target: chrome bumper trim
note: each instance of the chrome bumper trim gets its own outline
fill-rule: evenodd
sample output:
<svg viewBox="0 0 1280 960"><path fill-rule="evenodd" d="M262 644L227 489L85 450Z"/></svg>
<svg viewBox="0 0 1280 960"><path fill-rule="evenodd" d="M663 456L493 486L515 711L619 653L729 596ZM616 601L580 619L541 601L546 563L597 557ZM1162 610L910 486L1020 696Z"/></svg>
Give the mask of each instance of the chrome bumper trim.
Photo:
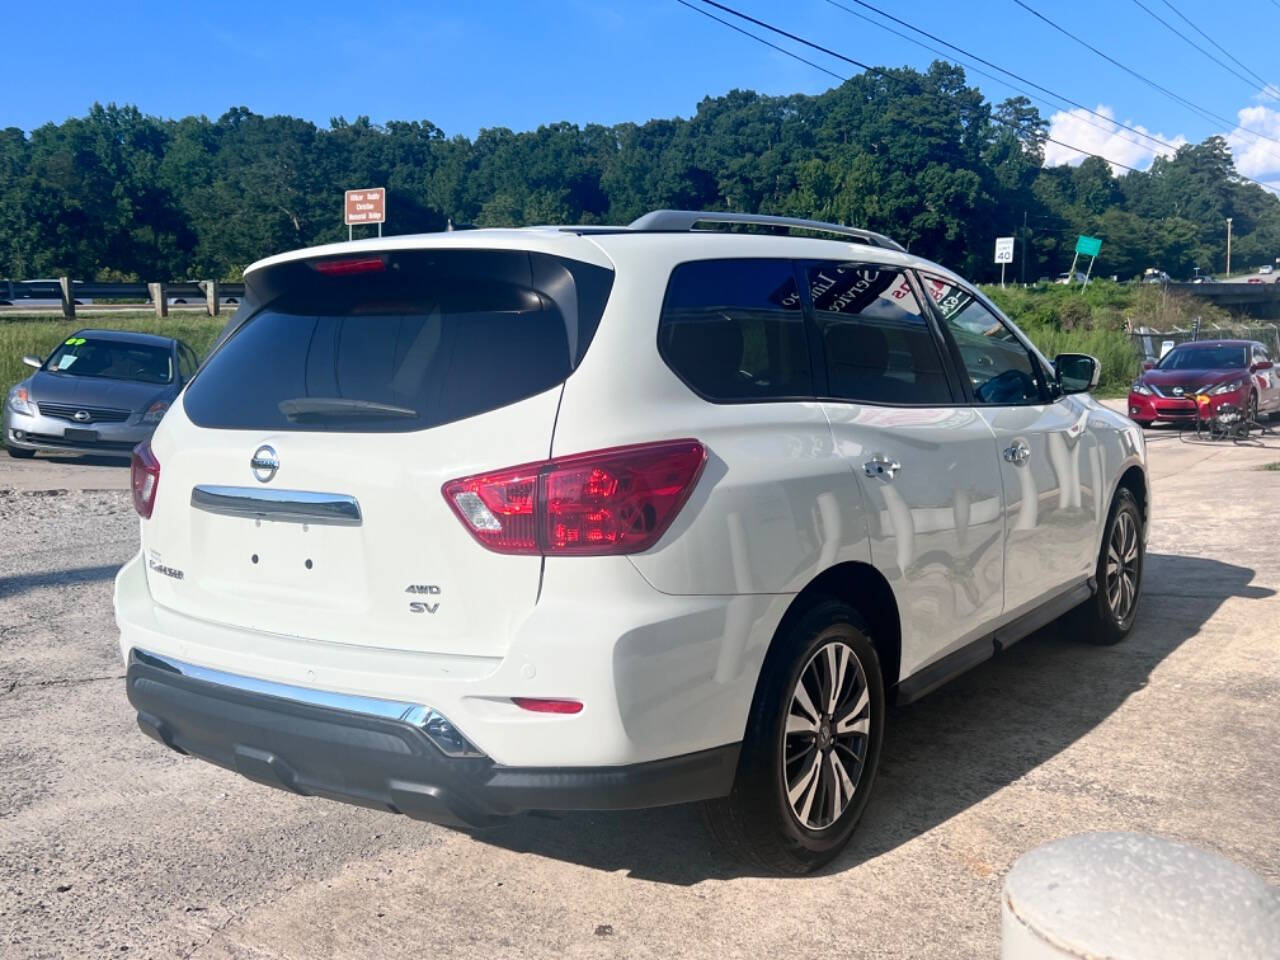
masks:
<svg viewBox="0 0 1280 960"><path fill-rule="evenodd" d="M421 730L445 754L452 757L481 757L485 755L467 740L447 718L429 706L304 687L240 675L188 663L171 657L133 648L129 656L149 666L192 679L231 689L274 697L321 708L341 711L380 719L404 722Z"/></svg>
<svg viewBox="0 0 1280 960"><path fill-rule="evenodd" d="M192 507L212 514L287 522L347 526L361 526L362 515L357 499L343 494L211 485L196 485L192 490L190 502Z"/></svg>

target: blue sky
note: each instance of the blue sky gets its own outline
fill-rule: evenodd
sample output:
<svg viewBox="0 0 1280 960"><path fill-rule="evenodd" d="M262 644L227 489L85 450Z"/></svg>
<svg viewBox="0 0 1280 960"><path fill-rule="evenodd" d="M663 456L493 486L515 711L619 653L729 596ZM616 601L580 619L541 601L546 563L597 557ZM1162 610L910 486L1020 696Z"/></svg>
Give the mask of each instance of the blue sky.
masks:
<svg viewBox="0 0 1280 960"><path fill-rule="evenodd" d="M671 0L494 0L488 3L440 2L331 3L326 0L210 4L138 3L116 5L65 0L55 28L45 8L32 4L10 7L0 74L0 126L27 128L81 114L95 101L137 104L144 112L170 117L196 113L215 117L231 106L298 115L325 125L332 116L430 120L452 135L500 125L522 130L553 121L614 123L693 113L699 99L741 86L770 93L821 92L835 80L730 31ZM1280 103L1217 66L1158 23L1133 0L1025 0L1135 70L1230 122L1206 120L1055 33L1011 0L871 0L875 5L1092 108L1173 142L1229 133L1242 173L1280 182L1280 146L1234 128L1238 124L1280 140ZM870 64L926 66L934 55L835 8L824 0L736 0L732 5ZM1240 0L1224 18L1225 5L1204 0L1167 0L1242 63L1280 84L1280 60L1274 53L1280 22L1279 0ZM1062 114L1054 120L1054 136L1138 168L1150 163L1153 145L1094 118ZM1222 59L1231 62L1178 19L1164 0L1140 0ZM969 79L997 101L1014 91L971 73ZM809 51L805 55L845 75L854 68ZM1080 159L1051 145L1051 161ZM13 42L21 37L41 37L40 44ZM1057 111L1040 103L1046 117Z"/></svg>

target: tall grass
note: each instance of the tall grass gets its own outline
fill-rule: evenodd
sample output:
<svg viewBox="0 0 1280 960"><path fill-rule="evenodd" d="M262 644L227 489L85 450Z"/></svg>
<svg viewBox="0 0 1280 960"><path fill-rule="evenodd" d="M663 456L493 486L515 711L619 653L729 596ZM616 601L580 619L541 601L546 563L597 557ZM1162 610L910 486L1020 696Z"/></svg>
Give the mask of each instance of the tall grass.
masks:
<svg viewBox="0 0 1280 960"><path fill-rule="evenodd" d="M1061 353L1082 353L1092 355L1100 361L1102 369L1098 392L1104 394L1122 392L1136 376L1140 363L1140 359L1128 335L1120 331L1099 329L1085 330L1064 330L1033 323L1018 323L1021 328L1043 353L1050 359Z"/></svg>

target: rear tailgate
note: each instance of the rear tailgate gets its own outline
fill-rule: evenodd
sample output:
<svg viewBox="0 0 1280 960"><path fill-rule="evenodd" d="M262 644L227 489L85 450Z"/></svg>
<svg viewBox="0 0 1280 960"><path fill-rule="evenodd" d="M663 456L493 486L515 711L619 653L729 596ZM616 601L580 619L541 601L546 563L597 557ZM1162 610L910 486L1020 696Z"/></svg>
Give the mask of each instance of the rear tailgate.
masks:
<svg viewBox="0 0 1280 960"><path fill-rule="evenodd" d="M502 655L513 628L537 603L542 557L499 555L478 544L446 503L440 488L450 479L548 457L563 380L577 364L603 307L598 268L522 251L414 252L380 255L378 265L318 273L314 264L288 264L257 280L264 305L209 360L152 440L161 469L153 517L142 525L149 583L156 602L192 617L242 628L337 643L483 656Z"/></svg>

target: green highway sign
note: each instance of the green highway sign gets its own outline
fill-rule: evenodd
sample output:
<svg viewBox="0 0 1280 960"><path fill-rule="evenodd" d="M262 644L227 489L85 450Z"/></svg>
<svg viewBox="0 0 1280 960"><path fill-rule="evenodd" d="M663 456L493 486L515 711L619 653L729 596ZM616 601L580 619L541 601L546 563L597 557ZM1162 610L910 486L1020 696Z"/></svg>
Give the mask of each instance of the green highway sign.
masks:
<svg viewBox="0 0 1280 960"><path fill-rule="evenodd" d="M1095 257L1099 254L1102 243L1101 239L1084 235L1080 235L1076 243L1075 252L1086 256Z"/></svg>

